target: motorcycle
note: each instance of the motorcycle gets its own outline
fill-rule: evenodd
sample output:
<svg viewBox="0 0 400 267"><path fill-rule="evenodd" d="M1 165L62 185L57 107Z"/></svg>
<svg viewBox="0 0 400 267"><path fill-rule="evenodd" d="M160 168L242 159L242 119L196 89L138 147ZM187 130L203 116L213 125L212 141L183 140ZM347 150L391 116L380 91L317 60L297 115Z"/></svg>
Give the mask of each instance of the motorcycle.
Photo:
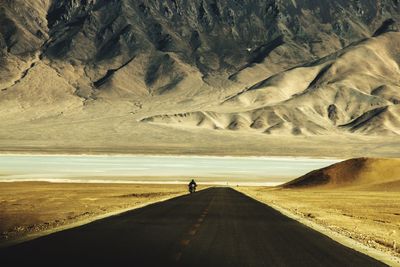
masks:
<svg viewBox="0 0 400 267"><path fill-rule="evenodd" d="M192 183L189 187L189 193L191 194L195 192L196 190L196 186L193 184Z"/></svg>

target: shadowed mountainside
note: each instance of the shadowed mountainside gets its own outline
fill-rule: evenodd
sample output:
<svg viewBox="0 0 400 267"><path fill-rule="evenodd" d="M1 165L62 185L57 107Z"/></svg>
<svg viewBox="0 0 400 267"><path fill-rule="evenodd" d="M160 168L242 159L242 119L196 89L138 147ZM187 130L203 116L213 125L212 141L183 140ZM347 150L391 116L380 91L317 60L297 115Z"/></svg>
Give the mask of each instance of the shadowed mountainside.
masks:
<svg viewBox="0 0 400 267"><path fill-rule="evenodd" d="M344 161L322 169L316 170L283 185L284 188L347 188L370 189L375 189L391 191L392 190L400 190L400 159L384 159L362 158L357 158Z"/></svg>

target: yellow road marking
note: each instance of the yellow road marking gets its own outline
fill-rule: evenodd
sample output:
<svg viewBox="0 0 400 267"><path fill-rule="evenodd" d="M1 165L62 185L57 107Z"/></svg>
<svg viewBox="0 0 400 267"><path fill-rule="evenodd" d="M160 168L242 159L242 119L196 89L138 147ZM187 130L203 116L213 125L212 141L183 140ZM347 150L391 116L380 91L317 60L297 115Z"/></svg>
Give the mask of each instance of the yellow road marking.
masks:
<svg viewBox="0 0 400 267"><path fill-rule="evenodd" d="M181 245L184 246L188 246L190 242L190 240L188 239L184 239L186 240L181 240Z"/></svg>
<svg viewBox="0 0 400 267"><path fill-rule="evenodd" d="M178 252L175 256L175 261L180 261L180 260L182 256L182 252Z"/></svg>
<svg viewBox="0 0 400 267"><path fill-rule="evenodd" d="M192 230L189 232L189 236L190 235L194 236L196 234L197 230Z"/></svg>

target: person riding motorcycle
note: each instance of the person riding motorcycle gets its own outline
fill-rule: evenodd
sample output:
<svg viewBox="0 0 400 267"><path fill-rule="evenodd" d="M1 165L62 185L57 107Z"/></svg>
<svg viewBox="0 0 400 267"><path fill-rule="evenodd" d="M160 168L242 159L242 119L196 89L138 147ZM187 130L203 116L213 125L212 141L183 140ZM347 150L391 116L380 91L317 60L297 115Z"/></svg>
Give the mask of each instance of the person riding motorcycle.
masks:
<svg viewBox="0 0 400 267"><path fill-rule="evenodd" d="M196 190L197 185L195 181L193 180L195 179L192 179L188 186L189 187L189 191L190 193L194 193Z"/></svg>

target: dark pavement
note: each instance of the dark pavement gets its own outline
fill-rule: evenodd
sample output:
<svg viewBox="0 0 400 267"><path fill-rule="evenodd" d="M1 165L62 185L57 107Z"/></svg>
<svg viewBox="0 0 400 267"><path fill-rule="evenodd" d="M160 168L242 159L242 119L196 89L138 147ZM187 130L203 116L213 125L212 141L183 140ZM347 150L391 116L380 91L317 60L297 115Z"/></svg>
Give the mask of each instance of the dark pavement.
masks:
<svg viewBox="0 0 400 267"><path fill-rule="evenodd" d="M229 188L211 188L191 195L187 195L104 219L79 227L67 230L1 250L0 255L0 266L149 266L336 266L386 266L367 256L345 247L323 235L283 215L269 207Z"/></svg>

